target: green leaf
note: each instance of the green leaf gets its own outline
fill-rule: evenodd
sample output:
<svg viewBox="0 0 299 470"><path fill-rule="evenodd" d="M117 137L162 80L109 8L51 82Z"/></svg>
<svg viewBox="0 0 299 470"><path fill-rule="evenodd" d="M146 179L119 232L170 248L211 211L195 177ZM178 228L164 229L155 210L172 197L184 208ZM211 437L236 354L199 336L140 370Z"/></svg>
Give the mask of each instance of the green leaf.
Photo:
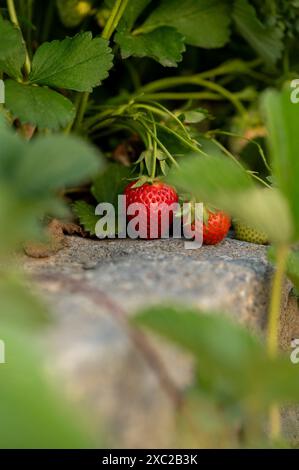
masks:
<svg viewBox="0 0 299 470"><path fill-rule="evenodd" d="M299 240L299 187L298 183L299 179L299 161L298 157L299 139L299 120L298 107L290 101L290 89L286 89L281 93L271 90L266 93L263 100L263 108L265 113L268 132L269 137L268 141L274 176L276 183L288 201L290 209L292 214L296 240Z"/></svg>
<svg viewBox="0 0 299 470"><path fill-rule="evenodd" d="M29 78L32 83L73 90L81 92L91 92L93 88L101 84L101 81L108 77L108 72L112 66L112 55L107 41L101 38L97 38L93 39L91 32L83 32L71 38L67 38L61 41L56 40L42 44L39 48L34 56L32 66L32 71Z"/></svg>
<svg viewBox="0 0 299 470"><path fill-rule="evenodd" d="M140 31L149 32L157 28L164 26L168 26L176 28L186 39L187 43L198 47L211 48L221 47L227 43L229 39L230 9L229 3L225 0L186 0L183 2L180 0L162 0L160 5L147 19L140 29Z"/></svg>
<svg viewBox="0 0 299 470"><path fill-rule="evenodd" d="M0 71L5 73L13 78L20 78L22 75L21 70L24 64L25 60L25 48L20 30L9 22L5 20L0 16Z"/></svg>
<svg viewBox="0 0 299 470"><path fill-rule="evenodd" d="M186 124L195 124L199 123L208 118L210 118L210 115L208 111L202 108L197 109L184 111L182 115L179 116L179 120L180 119Z"/></svg>
<svg viewBox="0 0 299 470"><path fill-rule="evenodd" d="M1 323L7 323L12 324L14 323L20 327L25 328L32 329L32 327L43 325L48 319L45 308L32 294L30 290L28 290L28 281L22 280L19 275L13 272L1 272L0 283L1 313Z"/></svg>
<svg viewBox="0 0 299 470"><path fill-rule="evenodd" d="M148 308L141 312L133 320L134 324L144 326L172 341L193 355L196 361L197 379L196 386L201 395L205 390L210 398L212 393L219 399L235 404L238 399L241 406L254 405L254 409L266 408L274 401L278 403L298 402L299 388L299 377L295 367L291 364L289 359L283 356L273 359L268 356L266 349L258 339L241 326L234 323L224 314L219 314L211 312L205 314L190 308L163 305Z"/></svg>
<svg viewBox="0 0 299 470"><path fill-rule="evenodd" d="M0 440L0 447L4 449L71 448L90 448L93 444L85 427L75 416L76 410L66 402L61 390L54 388L45 372L45 361L36 346L36 341L32 335L26 334L20 329L14 328L1 324L1 338L4 342L5 348L6 363L0 366L0 413L1 417Z"/></svg>
<svg viewBox="0 0 299 470"><path fill-rule="evenodd" d="M167 176L169 172L170 169L166 161L164 160L160 160L159 162L161 171L164 176Z"/></svg>
<svg viewBox="0 0 299 470"><path fill-rule="evenodd" d="M284 197L277 189L262 189L254 185L252 180L244 168L226 157L207 157L201 158L195 156L181 163L180 170L173 171L169 176L169 182L186 192L191 192L200 201L209 203L218 208L224 210L229 214L258 230L266 232L270 240L277 243L288 242L293 231L291 217L287 202Z"/></svg>
<svg viewBox="0 0 299 470"><path fill-rule="evenodd" d="M95 235L95 227L97 223L99 220L99 216L95 215L95 207L89 204L84 201L78 201L73 204L73 211L78 218L81 226L82 225L83 226L85 231L88 232L91 236Z"/></svg>
<svg viewBox="0 0 299 470"><path fill-rule="evenodd" d="M104 171L100 174L96 178L92 187L92 193L98 203L104 202L111 203L116 209L118 204L118 195L123 194L125 188L128 183L127 179L131 172L131 169L122 165L114 163L110 163Z"/></svg>
<svg viewBox="0 0 299 470"><path fill-rule="evenodd" d="M144 154L144 159L147 172L150 177L152 174L154 160L153 162L154 155L153 157L153 150L148 149L143 152Z"/></svg>
<svg viewBox="0 0 299 470"><path fill-rule="evenodd" d="M69 185L76 184L90 177L99 170L102 162L101 155L96 148L87 143L75 136L54 135L50 136L36 138L27 148L16 170L15 179L17 186L27 195L35 196L51 192Z"/></svg>
<svg viewBox="0 0 299 470"><path fill-rule="evenodd" d="M22 124L27 123L35 125L41 129L46 128L54 130L64 127L74 119L75 114L75 110L72 102L60 94L48 88L21 84L11 80L5 81L6 99L5 106L11 113L14 117L19 119Z"/></svg>
<svg viewBox="0 0 299 470"><path fill-rule="evenodd" d="M162 305L148 308L143 311L133 320L135 324L145 326L157 332L163 336L178 344L195 356L198 361L203 361L205 354L209 354L210 358L217 363L219 368L225 367L239 370L245 363L249 364L256 357L256 352L260 354L262 347L260 343L245 330L239 326L233 323L224 315L214 313L204 314L191 308Z"/></svg>
<svg viewBox="0 0 299 470"><path fill-rule="evenodd" d="M134 0L133 2L129 1L118 27L118 31L131 31L136 21L142 12L151 2L151 0Z"/></svg>
<svg viewBox="0 0 299 470"><path fill-rule="evenodd" d="M243 37L260 56L267 62L271 64L275 63L281 56L283 49L283 29L273 26L265 26L258 18L254 7L246 0L236 0L234 5L233 16L235 22L238 30Z"/></svg>
<svg viewBox="0 0 299 470"><path fill-rule="evenodd" d="M182 59L182 54L185 50L184 37L172 27L160 27L149 33L136 35L124 32L118 32L115 37L115 41L120 45L122 57L125 59L131 56L140 57L149 57L155 60L165 67L175 67Z"/></svg>
<svg viewBox="0 0 299 470"><path fill-rule="evenodd" d="M167 306L163 305L145 309L133 320L135 324L147 327L180 346L194 356L199 372L202 386L208 386L210 391L231 397L242 396L252 393L252 389L250 373L261 360L263 353L262 345L244 329L233 323L224 315L214 313L204 314L191 308Z"/></svg>

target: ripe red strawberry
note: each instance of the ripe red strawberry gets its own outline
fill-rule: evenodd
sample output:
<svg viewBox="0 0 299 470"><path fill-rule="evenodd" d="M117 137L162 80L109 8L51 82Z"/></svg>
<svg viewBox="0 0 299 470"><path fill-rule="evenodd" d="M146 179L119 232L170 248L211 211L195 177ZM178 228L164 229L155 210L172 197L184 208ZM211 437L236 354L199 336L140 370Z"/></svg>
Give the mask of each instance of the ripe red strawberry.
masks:
<svg viewBox="0 0 299 470"><path fill-rule="evenodd" d="M214 245L220 243L226 236L230 228L231 224L231 220L229 216L225 213L221 211L204 210L205 214L203 226L203 243L207 245ZM193 231L195 230L195 224L190 224Z"/></svg>
<svg viewBox="0 0 299 470"><path fill-rule="evenodd" d="M174 188L160 181L155 181L151 183L146 182L143 184L134 188L136 181L134 181L127 186L124 193L126 197L126 205L127 209L131 203L142 203L144 207L145 213L143 214L142 227L139 227L139 231L143 228L146 234L146 238L151 238L150 233L150 227L154 217L151 217L151 204L156 204L155 211L157 214L158 227L157 234L158 238L161 238L169 227L172 222L173 214L171 211L168 218L168 214L161 204L163 203L169 206L174 203L178 203L178 196ZM127 218L129 222L135 216L133 215L128 215Z"/></svg>
<svg viewBox="0 0 299 470"><path fill-rule="evenodd" d="M203 243L207 245L214 245L220 243L226 236L230 228L231 224L231 219L227 214L222 211L213 212L208 210L208 221L203 223Z"/></svg>

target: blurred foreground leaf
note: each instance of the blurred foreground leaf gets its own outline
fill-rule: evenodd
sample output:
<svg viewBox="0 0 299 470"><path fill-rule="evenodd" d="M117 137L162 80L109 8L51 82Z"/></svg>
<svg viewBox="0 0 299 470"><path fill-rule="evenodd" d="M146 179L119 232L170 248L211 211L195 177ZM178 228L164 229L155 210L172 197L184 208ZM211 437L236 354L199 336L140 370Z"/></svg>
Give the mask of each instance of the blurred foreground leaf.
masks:
<svg viewBox="0 0 299 470"><path fill-rule="evenodd" d="M103 163L100 152L94 147L78 137L59 135L53 135L34 139L30 142L25 142L2 122L0 126L1 149L0 156L0 248L1 254L7 254L12 249L16 248L20 243L40 237L43 217L48 214L60 216L65 214L66 207L58 196L57 191L69 185L78 183L87 179L99 171Z"/></svg>
<svg viewBox="0 0 299 470"><path fill-rule="evenodd" d="M22 333L20 329L10 326L1 324L0 332L1 338L5 345L5 364L0 364L0 417L1 421L0 434L0 447L4 449L59 448L86 448L91 446L92 442L87 433L74 416L72 408L66 403L62 393L54 390L45 376L44 367L40 354L35 347L35 340L31 335Z"/></svg>
<svg viewBox="0 0 299 470"><path fill-rule="evenodd" d="M292 214L295 231L295 238L299 239L299 183L299 161L298 157L299 141L299 118L298 107L290 101L290 90L287 88L280 93L273 90L266 92L263 100L263 104L269 136L269 146L275 180L279 188L287 199Z"/></svg>
<svg viewBox="0 0 299 470"><path fill-rule="evenodd" d="M199 391L215 397L223 403L232 404L238 402L249 409L264 410L274 401L280 403L299 402L299 376L296 369L289 359L282 356L275 359L269 358L266 349L260 341L246 330L233 322L224 315L212 313L204 314L191 308L162 306L145 309L134 320L135 324L147 327L182 347L194 356L196 365L197 375L196 385Z"/></svg>
<svg viewBox="0 0 299 470"><path fill-rule="evenodd" d="M272 242L281 243L288 242L292 235L292 222L288 205L283 195L277 190L257 187L250 176L242 166L225 157L214 156L202 158L195 156L181 163L181 169L172 171L168 178L170 183L185 191L190 192L200 201L205 202L225 211L234 217L258 230L266 233Z"/></svg>

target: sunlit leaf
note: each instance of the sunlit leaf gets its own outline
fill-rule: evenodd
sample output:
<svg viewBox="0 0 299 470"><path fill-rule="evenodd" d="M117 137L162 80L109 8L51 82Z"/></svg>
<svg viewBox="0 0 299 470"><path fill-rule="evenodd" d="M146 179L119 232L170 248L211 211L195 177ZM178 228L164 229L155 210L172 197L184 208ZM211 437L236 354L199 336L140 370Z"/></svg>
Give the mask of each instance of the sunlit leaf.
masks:
<svg viewBox="0 0 299 470"><path fill-rule="evenodd" d="M275 180L276 183L288 201L290 209L292 213L296 239L299 239L299 183L299 161L298 157L299 139L299 119L298 106L292 103L290 97L290 92L287 87L282 93L272 90L268 91L265 95L263 101L263 107L266 117L267 126L269 133L269 137L268 141Z"/></svg>

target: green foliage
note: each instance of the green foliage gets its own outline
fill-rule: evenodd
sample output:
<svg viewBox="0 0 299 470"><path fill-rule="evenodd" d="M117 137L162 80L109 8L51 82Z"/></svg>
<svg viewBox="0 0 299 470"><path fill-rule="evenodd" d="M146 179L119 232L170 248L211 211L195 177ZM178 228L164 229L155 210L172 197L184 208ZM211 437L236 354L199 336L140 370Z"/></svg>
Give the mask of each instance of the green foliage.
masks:
<svg viewBox="0 0 299 470"><path fill-rule="evenodd" d="M95 206L89 204L84 201L76 201L73 205L73 211L75 215L79 220L81 226L83 226L84 230L92 236L96 235L95 234L95 226L99 220L99 216L95 215Z"/></svg>
<svg viewBox="0 0 299 470"><path fill-rule="evenodd" d="M142 26L141 29L145 31L151 31L162 26L170 26L175 28L185 37L187 43L195 46L207 48L214 48L223 46L229 39L229 25L230 21L229 14L229 2L216 0L187 0L183 3L179 0L162 0L161 4L149 17Z"/></svg>
<svg viewBox="0 0 299 470"><path fill-rule="evenodd" d="M299 254L298 250L295 248L289 252L288 255L286 263L286 273L288 277L294 285L297 291L299 290ZM277 255L275 247L270 247L268 250L268 258L272 263L276 263L277 257Z"/></svg>
<svg viewBox="0 0 299 470"><path fill-rule="evenodd" d="M25 60L25 49L21 33L18 28L14 27L10 22L5 20L0 16L0 71L4 72L8 75L12 77L17 79L21 77L21 70L24 64Z"/></svg>
<svg viewBox="0 0 299 470"><path fill-rule="evenodd" d="M142 25L133 31L134 24L140 14L149 3L145 0L141 0L129 6L119 27L119 31L114 38L120 46L123 59L132 56L153 58L164 66L172 67L182 60L182 54L185 50L184 42L200 47L210 48L223 46L229 40L229 25L230 21L227 2L199 0L189 0L184 2L183 8L180 0L163 0L157 8L153 11Z"/></svg>
<svg viewBox="0 0 299 470"><path fill-rule="evenodd" d="M100 152L91 145L75 136L53 135L54 136L41 137L37 138L30 144L25 149L24 155L18 166L15 175L16 184L20 187L23 193L33 196L45 194L57 190L62 187L73 185L85 180L98 171L101 165ZM36 171L36 177L33 176Z"/></svg>
<svg viewBox="0 0 299 470"><path fill-rule="evenodd" d="M106 169L97 176L94 180L92 188L92 193L95 198L98 202L106 202L110 203L115 207L117 207L118 195L123 193L125 187L128 183L127 179L129 175L132 170L129 167L125 167L118 164L112 163L107 165Z"/></svg>
<svg viewBox="0 0 299 470"><path fill-rule="evenodd" d="M298 203L299 197L299 188L298 184L299 176L299 163L298 159L299 137L298 129L299 125L299 118L297 105L293 104L290 99L290 91L286 88L280 93L273 90L267 92L264 97L263 102L263 106L269 134L269 150L271 151L273 171L276 183L284 195L288 202L293 219L293 223L295 230L294 236L297 241L299 238L299 207Z"/></svg>
<svg viewBox="0 0 299 470"><path fill-rule="evenodd" d="M2 328L3 324L9 324L22 329L30 330L39 328L45 325L49 320L45 307L37 298L32 295L31 290L28 290L28 283L19 272L15 271L4 272L1 269L0 287L1 309L1 340L2 338ZM3 237L1 239L3 242Z"/></svg>
<svg viewBox="0 0 299 470"><path fill-rule="evenodd" d="M133 27L136 21L140 15L144 10L151 2L151 0L135 0L133 1L134 2L130 1L129 2L122 18L119 24L118 29L121 30L131 30Z"/></svg>
<svg viewBox="0 0 299 470"><path fill-rule="evenodd" d="M1 417L0 444L1 449L68 448L90 448L92 442L86 430L74 415L73 410L58 393L58 388L54 389L45 375L43 358L36 346L33 335L20 329L7 324L3 324L1 319L1 338L5 343L6 347L5 351L7 363L0 366L0 413ZM16 311L20 312L20 307L30 316L26 303L20 298L20 304ZM1 304L1 316L4 311Z"/></svg>
<svg viewBox="0 0 299 470"><path fill-rule="evenodd" d="M167 27L160 27L146 34L133 35L127 32L118 32L115 38L116 42L120 45L122 57L125 59L131 56L138 57L149 57L155 60L165 67L175 67L182 59L182 54L185 50L184 37L173 28Z"/></svg>
<svg viewBox="0 0 299 470"><path fill-rule="evenodd" d="M83 32L71 38L67 38L61 41L54 41L45 43L39 47L33 58L32 69L29 78L29 83L21 83L11 80L6 80L6 109L23 124L27 123L36 126L41 129L48 129L57 130L72 123L75 116L75 109L71 101L59 93L47 87L61 88L85 92L89 92L108 76L108 72L112 65L112 54L107 42L101 38L92 38L91 32ZM2 30L7 42L3 62L0 61L0 70L14 78L22 78L21 69L25 59L25 51L20 32L8 22L1 20L0 27L0 35Z"/></svg>
<svg viewBox="0 0 299 470"><path fill-rule="evenodd" d="M195 380L192 391L193 398L208 400L209 406L215 403L219 405L218 414L214 419L219 420L224 412L233 412L231 419L239 415L245 425L244 431L246 437L261 442L262 431L261 427L264 417L264 413L272 403L288 404L298 401L299 389L299 379L297 371L288 358L281 356L274 358L270 358L264 346L246 330L229 320L225 314L209 313L204 314L191 308L161 305L142 310L134 320L134 324L147 328L178 345L191 354L195 362ZM187 394L185 409L189 409L190 405ZM246 421L252 428L246 429ZM198 416L194 414L195 424ZM260 428L261 435L256 434ZM226 428L226 434L230 430Z"/></svg>
<svg viewBox="0 0 299 470"><path fill-rule="evenodd" d="M62 95L46 87L40 87L22 84L12 80L7 80L5 84L6 98L6 108L11 112L12 116L19 119L22 124L28 123L37 126L41 129L49 128L55 130L68 125L75 118L75 109L71 101Z"/></svg>
<svg viewBox="0 0 299 470"><path fill-rule="evenodd" d="M115 163L111 163L94 179L91 191L92 194L98 203L111 203L115 209L116 216L118 212L118 195L123 194L125 187L128 183L127 179L132 169ZM77 201L73 206L73 211L86 231L91 235L95 235L95 227L100 218L99 216L95 215L95 206L94 206L83 201Z"/></svg>
<svg viewBox="0 0 299 470"><path fill-rule="evenodd" d="M258 18L254 7L246 0L236 0L234 6L233 17L239 32L248 42L252 47L267 63L272 64L276 63L279 58L281 57L283 49L283 30L276 25L272 26L263 24Z"/></svg>
<svg viewBox="0 0 299 470"><path fill-rule="evenodd" d="M191 191L198 198L225 210L246 224L266 233L271 241L275 243L289 243L299 238L298 186L299 170L297 155L298 142L298 127L299 123L297 109L291 102L288 90L282 92L268 91L264 98L263 107L269 132L269 145L273 169L274 179L278 188L262 189L254 185L247 172L238 162L230 160L226 157L202 158L193 158L183 164L181 170L176 172L170 177L170 181L185 190Z"/></svg>
<svg viewBox="0 0 299 470"><path fill-rule="evenodd" d="M33 142L27 143L2 124L0 128L0 135L2 148L0 160L0 207L0 228L1 252L5 253L8 248L13 248L18 244L36 236L40 233L41 219L48 211L52 213L61 214L65 207L54 192L65 186L77 183L89 177L99 170L101 160L100 155L93 147L76 137L57 135L36 138Z"/></svg>
<svg viewBox="0 0 299 470"><path fill-rule="evenodd" d="M32 66L32 71L29 78L31 82L36 84L68 89L83 92L91 92L93 88L101 84L101 81L108 77L108 72L112 65L112 56L111 51L106 40L99 38L92 39L92 35L89 31L75 35L73 38L67 38L61 41L54 41L41 45L34 56Z"/></svg>

